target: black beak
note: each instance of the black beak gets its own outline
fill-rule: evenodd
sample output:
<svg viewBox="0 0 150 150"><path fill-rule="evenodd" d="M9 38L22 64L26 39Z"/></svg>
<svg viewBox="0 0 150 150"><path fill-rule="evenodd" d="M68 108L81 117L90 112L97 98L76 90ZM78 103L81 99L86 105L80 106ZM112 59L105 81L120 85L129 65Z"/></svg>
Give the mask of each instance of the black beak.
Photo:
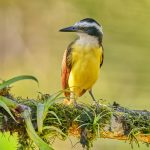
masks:
<svg viewBox="0 0 150 150"><path fill-rule="evenodd" d="M77 27L73 26L72 26L58 30L61 32L76 32L77 31Z"/></svg>

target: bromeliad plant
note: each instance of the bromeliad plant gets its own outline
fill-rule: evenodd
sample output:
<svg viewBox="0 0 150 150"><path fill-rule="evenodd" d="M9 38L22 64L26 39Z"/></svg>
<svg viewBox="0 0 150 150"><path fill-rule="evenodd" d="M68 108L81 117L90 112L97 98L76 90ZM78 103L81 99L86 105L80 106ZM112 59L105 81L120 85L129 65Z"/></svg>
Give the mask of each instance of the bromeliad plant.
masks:
<svg viewBox="0 0 150 150"><path fill-rule="evenodd" d="M59 91L58 93L51 95L46 94L42 95L40 92L40 97L36 100L27 100L17 99L12 96L9 92L10 88L10 85L18 81L25 80L32 80L38 83L38 80L32 76L24 75L22 76L18 76L4 82L0 84L0 106L9 114L11 119L13 119L15 123L11 127L10 131L17 123L19 128L15 129L18 133L18 137L20 145L20 149L26 149L33 147L37 147L41 150L53 150L51 143L56 136L62 139L66 139L69 133L76 132L80 135L80 142L84 147L87 146L87 148L91 147L90 143L99 133L99 128L104 122L105 115L109 121L110 116L110 112L106 109L102 110L102 112L97 115L95 110L91 107L83 107L78 109L73 106L71 107L67 107L60 103L55 103L65 98L60 96L63 91ZM91 134L91 136L94 131L94 136L89 138L87 137L86 141L83 143L85 137L82 136L82 132L83 128L87 128L89 130L89 134ZM77 124L77 128L73 129L74 124ZM91 113L90 111L94 111Z"/></svg>
<svg viewBox="0 0 150 150"><path fill-rule="evenodd" d="M8 92L7 90L10 90L10 85L18 81L25 80L32 80L38 83L38 81L35 77L27 75L21 75L23 76L18 76L6 81L2 81L4 82L0 84L1 95L3 95L4 96L0 96L0 107L2 107L10 116L15 122L19 124L19 121L15 119L20 117L23 119L24 119L25 125L26 130L30 139L36 144L39 149L44 150L53 150L53 148L42 140L36 132L34 128L33 124L31 120L31 108L25 105L21 105L16 101L11 99L11 97ZM43 122L48 112L48 110L51 104L55 103L54 102L61 93L60 91L59 94L53 96L49 96L49 97L45 102L41 103L35 102L37 106L37 124L39 133L42 133L43 127ZM44 129L46 129L48 128L52 130L55 130L64 135L60 130L55 127L46 127L45 125ZM53 114L57 119L60 124L62 124L61 123L55 112L51 111L49 113ZM11 112L15 112L14 114ZM15 117L14 115L15 113ZM27 145L26 146L27 148Z"/></svg>

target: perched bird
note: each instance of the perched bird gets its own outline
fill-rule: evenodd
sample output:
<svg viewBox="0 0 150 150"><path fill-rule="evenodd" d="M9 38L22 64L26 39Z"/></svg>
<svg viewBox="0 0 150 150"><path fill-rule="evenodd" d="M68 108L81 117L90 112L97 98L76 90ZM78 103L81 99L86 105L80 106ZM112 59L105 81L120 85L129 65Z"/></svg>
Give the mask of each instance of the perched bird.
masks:
<svg viewBox="0 0 150 150"><path fill-rule="evenodd" d="M92 88L95 82L97 81L99 74L100 69L103 63L104 55L104 53L102 43L103 34L102 27L98 22L91 18L86 18L74 24L75 25L59 30L62 32L76 32L79 37L70 44L69 45L67 49L64 53L62 64L62 73L61 71L62 87L63 89L67 89L69 88L71 92L65 91L64 93L69 102L76 99L81 96L87 91L89 91L89 93L94 101L96 102L92 92Z"/></svg>

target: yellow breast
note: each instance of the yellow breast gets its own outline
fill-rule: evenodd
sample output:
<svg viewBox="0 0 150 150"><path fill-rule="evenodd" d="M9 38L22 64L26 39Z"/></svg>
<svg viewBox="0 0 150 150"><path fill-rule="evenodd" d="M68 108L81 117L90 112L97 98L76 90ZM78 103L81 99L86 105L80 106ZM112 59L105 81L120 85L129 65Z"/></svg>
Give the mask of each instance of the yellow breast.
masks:
<svg viewBox="0 0 150 150"><path fill-rule="evenodd" d="M72 67L69 78L69 86L74 93L78 96L80 96L82 92L91 88L98 78L100 68L100 64L102 57L102 47L98 47L98 46L93 47L85 46L85 47L74 45L73 49L72 50Z"/></svg>

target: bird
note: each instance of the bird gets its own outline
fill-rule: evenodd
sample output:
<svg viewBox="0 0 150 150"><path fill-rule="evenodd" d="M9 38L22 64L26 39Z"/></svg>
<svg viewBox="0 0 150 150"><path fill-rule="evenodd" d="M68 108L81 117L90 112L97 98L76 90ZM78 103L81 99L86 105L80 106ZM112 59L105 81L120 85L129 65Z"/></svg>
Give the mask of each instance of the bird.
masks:
<svg viewBox="0 0 150 150"><path fill-rule="evenodd" d="M104 49L102 44L103 36L103 30L101 25L95 20L91 18L86 18L77 22L73 25L59 30L61 32L73 32L77 33L78 37L72 42L69 45L65 51L63 56L61 72L61 77L62 89L64 90L64 94L66 98L64 102L68 104L69 105L73 100L76 105L76 99L81 96L87 91L88 91L94 102L97 103L97 102L93 94L92 89L93 86L97 80L98 79L100 70L103 63L104 57ZM69 92L68 90L64 89L69 89Z"/></svg>

